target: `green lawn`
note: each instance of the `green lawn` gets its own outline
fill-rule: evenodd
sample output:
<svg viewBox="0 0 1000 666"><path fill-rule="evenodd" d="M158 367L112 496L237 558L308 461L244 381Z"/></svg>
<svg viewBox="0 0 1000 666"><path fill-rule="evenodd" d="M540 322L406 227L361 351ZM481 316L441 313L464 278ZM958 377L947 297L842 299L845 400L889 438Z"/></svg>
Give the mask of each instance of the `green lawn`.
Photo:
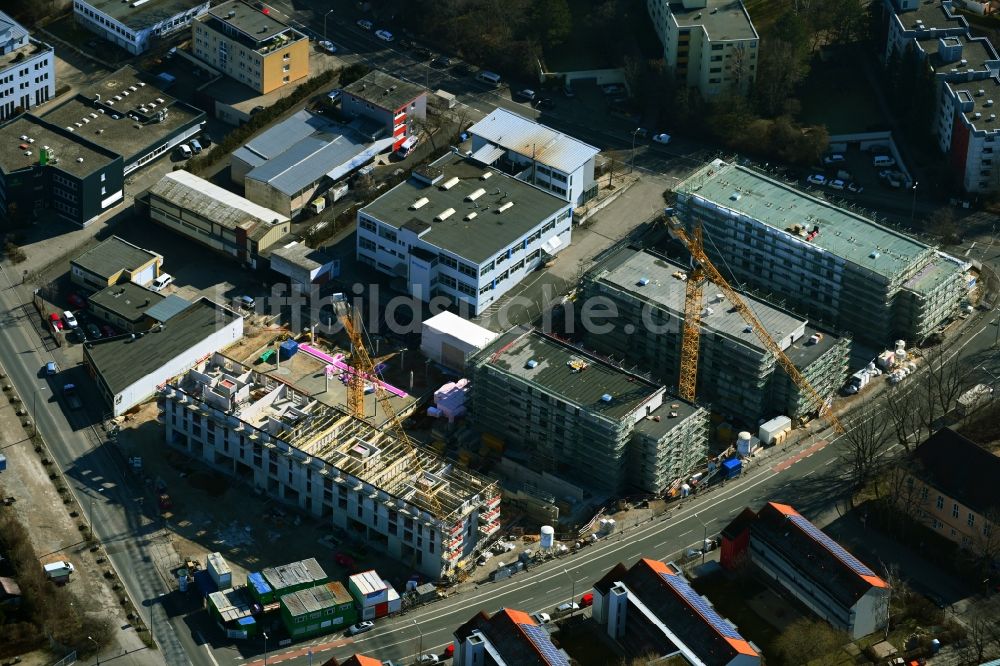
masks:
<svg viewBox="0 0 1000 666"><path fill-rule="evenodd" d="M860 71L860 65L849 61L823 62L817 57L812 63L810 74L800 87L797 94L802 106L798 120L804 125L825 125L830 134L840 134L871 131L888 127L866 78Z"/></svg>
<svg viewBox="0 0 1000 666"><path fill-rule="evenodd" d="M746 0L745 5L758 34L766 33L781 14L785 12L789 7L789 0Z"/></svg>
<svg viewBox="0 0 1000 666"><path fill-rule="evenodd" d="M710 600L721 615L734 623L743 637L753 642L766 654L779 633L777 629L757 614L745 601L765 590L763 584L749 577L732 580L720 575L696 579L691 583L696 590Z"/></svg>

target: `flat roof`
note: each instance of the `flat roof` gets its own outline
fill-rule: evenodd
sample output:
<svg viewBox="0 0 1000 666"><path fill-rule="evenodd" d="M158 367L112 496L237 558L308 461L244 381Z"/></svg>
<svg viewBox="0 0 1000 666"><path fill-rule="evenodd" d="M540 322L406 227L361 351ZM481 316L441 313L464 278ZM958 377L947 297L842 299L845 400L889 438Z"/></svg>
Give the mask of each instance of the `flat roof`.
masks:
<svg viewBox="0 0 1000 666"><path fill-rule="evenodd" d="M689 270L681 265L645 251L626 248L614 257L610 263L599 269L594 279L644 302L666 309L683 320L687 282L676 275L688 276ZM741 315L715 285L706 280L701 288L703 305L702 322L703 328L720 333L763 352L768 351ZM771 338L788 346L786 337L802 328L805 321L745 294L744 299L764 326Z"/></svg>
<svg viewBox="0 0 1000 666"><path fill-rule="evenodd" d="M78 0L92 8L109 16L132 29L137 31L143 28L152 26L164 20L186 12L197 7L203 7L207 9L209 4L208 0L150 0L144 3L132 2L123 2L119 0Z"/></svg>
<svg viewBox="0 0 1000 666"><path fill-rule="evenodd" d="M503 335L481 353L490 354L482 364L534 385L570 403L606 418L619 419L626 417L663 389L655 383L619 368L594 355L532 329L515 328ZM602 400L605 395L612 396L610 401Z"/></svg>
<svg viewBox="0 0 1000 666"><path fill-rule="evenodd" d="M107 287L89 296L88 300L90 304L97 305L130 322L138 321L148 314L149 310L164 299L163 295L129 281Z"/></svg>
<svg viewBox="0 0 1000 666"><path fill-rule="evenodd" d="M600 149L523 116L502 108L497 108L486 117L470 127L468 132L505 149L566 173L572 173L598 154Z"/></svg>
<svg viewBox="0 0 1000 666"><path fill-rule="evenodd" d="M449 311L446 310L422 322L422 327L428 329L449 335L481 349L498 337L498 334Z"/></svg>
<svg viewBox="0 0 1000 666"><path fill-rule="evenodd" d="M702 26L712 42L735 40L757 39L758 35L741 0L708 0L701 6L688 9L680 2L667 2L670 12L681 28Z"/></svg>
<svg viewBox="0 0 1000 666"><path fill-rule="evenodd" d="M665 395L663 404L639 421L635 426L634 430L656 439L660 439L676 427L685 422L687 418L695 414L702 408L692 403L687 402L678 397Z"/></svg>
<svg viewBox="0 0 1000 666"><path fill-rule="evenodd" d="M310 271L316 270L331 262L332 258L327 255L320 249L312 248L302 241L298 241L277 247L271 250L271 255L279 257L297 267Z"/></svg>
<svg viewBox="0 0 1000 666"><path fill-rule="evenodd" d="M161 255L139 247L117 236L111 236L72 260L72 264L92 274L108 279L122 270L134 271Z"/></svg>
<svg viewBox="0 0 1000 666"><path fill-rule="evenodd" d="M896 18L904 30L922 32L932 28L945 30L950 29L968 29L968 22L959 14L952 14L937 0L919 0L914 10L895 14Z"/></svg>
<svg viewBox="0 0 1000 666"><path fill-rule="evenodd" d="M233 230L237 228L250 229L260 224L270 225L290 220L284 215L255 203L184 170L169 172L148 191L152 194L182 209L191 210L227 229Z"/></svg>
<svg viewBox="0 0 1000 666"><path fill-rule="evenodd" d="M424 242L480 264L506 249L544 221L572 204L551 194L492 168L476 164L457 154L449 152L432 164L442 175L433 186L412 176L366 206L360 212L396 228L414 229ZM435 221L436 216L450 208L456 212L443 221ZM412 203L423 198L430 200L415 211L411 209ZM513 201L514 206L503 212L498 212L499 205ZM440 187L454 178L459 181L447 190ZM465 198L481 189L485 191L473 201ZM474 211L477 217L469 221L464 218ZM491 174L487 181L482 178L485 173Z"/></svg>
<svg viewBox="0 0 1000 666"><path fill-rule="evenodd" d="M409 103L423 94L427 93L426 89L418 85L398 79L380 70L371 70L364 76L343 88L343 93L388 110L395 110Z"/></svg>
<svg viewBox="0 0 1000 666"><path fill-rule="evenodd" d="M378 574L375 570L368 570L366 571L357 573L349 576L349 581L358 588L359 593L366 595L383 590L387 590L389 586L386 583Z"/></svg>
<svg viewBox="0 0 1000 666"><path fill-rule="evenodd" d="M956 98L961 102L970 104L972 108L960 112L969 124L976 130L987 132L997 132L1000 128L1000 123L997 119L998 109L997 105L1000 101L1000 80L991 78L968 81L946 81L945 84Z"/></svg>
<svg viewBox="0 0 1000 666"><path fill-rule="evenodd" d="M677 186L676 191L746 216L793 237L793 226L811 229L817 225L820 231L811 242L801 239L801 243L815 246L858 266L891 279L908 270L917 259L930 251L929 246L799 190L789 185L762 175L744 167L716 160L701 169Z"/></svg>
<svg viewBox="0 0 1000 666"><path fill-rule="evenodd" d="M958 74L966 75L969 71L982 72L990 71L989 63L994 71L999 63L997 54L989 40L985 38L971 38L966 35L956 35L952 36L938 36L922 38L915 40L919 48L927 54L931 67L938 73L943 75ZM942 56L941 50L942 42L946 48L958 46L961 48L960 55L954 60Z"/></svg>
<svg viewBox="0 0 1000 666"><path fill-rule="evenodd" d="M181 129L189 127L204 121L204 112L174 98L156 86L153 79L144 79L134 67L126 66L111 74L45 114L44 119L122 156L128 164Z"/></svg>
<svg viewBox="0 0 1000 666"><path fill-rule="evenodd" d="M783 350L785 354L793 363L796 367L803 370L829 350L839 341L840 337L820 327L807 323L805 327L803 336ZM810 342L814 335L819 335L818 341L814 343ZM784 370L779 367L776 371L784 374Z"/></svg>
<svg viewBox="0 0 1000 666"><path fill-rule="evenodd" d="M294 617L321 611L337 606L355 602L340 581L334 581L325 584L319 585L282 596L280 601L287 609L290 615Z"/></svg>
<svg viewBox="0 0 1000 666"><path fill-rule="evenodd" d="M134 339L126 337L88 342L86 346L86 355L95 371L101 375L111 392L117 394L216 332L239 317L236 313L203 297L169 320L169 325L161 330L154 330Z"/></svg>
<svg viewBox="0 0 1000 666"><path fill-rule="evenodd" d="M962 264L957 259L939 254L904 283L904 287L922 295L932 294L942 285L950 281L954 280L964 272Z"/></svg>
<svg viewBox="0 0 1000 666"><path fill-rule="evenodd" d="M67 131L30 114L23 114L0 126L0 167L7 174L39 165L40 153L44 146L49 146L50 164L56 165L59 170L81 178L112 163L118 157L88 141L84 142Z"/></svg>
<svg viewBox="0 0 1000 666"><path fill-rule="evenodd" d="M256 42L264 42L289 29L288 25L276 19L272 15L239 0L229 0L210 9L207 14L242 33L248 38Z"/></svg>
<svg viewBox="0 0 1000 666"><path fill-rule="evenodd" d="M315 558L309 558L304 560L266 569L261 572L265 579L277 593L289 587L310 583L319 583L327 579L327 575Z"/></svg>

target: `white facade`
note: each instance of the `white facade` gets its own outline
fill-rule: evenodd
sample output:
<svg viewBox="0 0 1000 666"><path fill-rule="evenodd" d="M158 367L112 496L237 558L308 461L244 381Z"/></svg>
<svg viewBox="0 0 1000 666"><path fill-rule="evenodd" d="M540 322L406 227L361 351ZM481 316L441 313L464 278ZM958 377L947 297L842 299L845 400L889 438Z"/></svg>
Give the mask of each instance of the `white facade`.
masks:
<svg viewBox="0 0 1000 666"><path fill-rule="evenodd" d="M728 90L736 90L745 94L755 80L759 38L742 1L718 0L647 0L647 10L663 47L664 59L677 78L689 87L698 89L704 97L709 97Z"/></svg>
<svg viewBox="0 0 1000 666"><path fill-rule="evenodd" d="M46 44L32 39L27 30L0 10L0 121L13 117L17 109L26 111L47 101L55 95L55 58L53 49Z"/></svg>
<svg viewBox="0 0 1000 666"><path fill-rule="evenodd" d="M80 25L133 54L137 55L147 50L156 38L170 34L186 28L197 17L207 12L210 4L208 0L198 3L173 0L152 0L151 4L158 3L162 5L173 3L177 10L164 17L164 12L147 12L152 8L141 2L122 3L115 0L74 0L73 6L75 18Z"/></svg>

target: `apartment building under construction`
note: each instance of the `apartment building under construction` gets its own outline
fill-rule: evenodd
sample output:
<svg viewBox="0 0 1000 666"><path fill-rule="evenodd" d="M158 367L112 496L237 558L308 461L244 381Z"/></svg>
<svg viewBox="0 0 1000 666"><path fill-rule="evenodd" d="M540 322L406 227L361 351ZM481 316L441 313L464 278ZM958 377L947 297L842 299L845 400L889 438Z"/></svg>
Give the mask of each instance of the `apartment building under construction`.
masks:
<svg viewBox="0 0 1000 666"><path fill-rule="evenodd" d="M605 258L584 277L578 304L597 303L599 298L612 308L613 315L600 320L609 329L596 332L592 326L580 326L587 346L631 366L640 367L670 387L678 385L688 269L652 252L625 247ZM712 406L713 410L736 422L755 427L760 419L782 414L797 418L815 411L816 407L794 384L763 343L717 287L706 281L702 286L702 333L700 340L697 389L698 401ZM773 338L822 397L831 397L846 379L850 352L850 340L814 326L803 319L759 299L746 295L744 299Z"/></svg>
<svg viewBox="0 0 1000 666"><path fill-rule="evenodd" d="M487 538L499 530L499 488L495 481L457 468L428 450L411 449L393 435L320 401L271 375L263 374L218 352L162 390L159 406L167 444L214 468L265 491L270 497L326 520L435 579L454 570L457 562L474 554L481 539Z"/></svg>
<svg viewBox="0 0 1000 666"><path fill-rule="evenodd" d="M550 472L578 484L610 494L633 489L656 493L662 491L706 459L708 411L668 395L665 388L635 373L628 372L591 353L532 329L515 328L498 338L476 356L473 389L473 419L477 428L505 442L505 454L537 471Z"/></svg>

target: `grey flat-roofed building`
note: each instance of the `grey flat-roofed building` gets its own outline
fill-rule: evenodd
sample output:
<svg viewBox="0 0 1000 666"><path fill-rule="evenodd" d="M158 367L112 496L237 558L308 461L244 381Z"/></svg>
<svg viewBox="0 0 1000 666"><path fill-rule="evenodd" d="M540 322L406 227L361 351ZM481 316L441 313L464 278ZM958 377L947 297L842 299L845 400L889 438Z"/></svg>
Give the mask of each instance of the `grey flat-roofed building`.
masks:
<svg viewBox="0 0 1000 666"><path fill-rule="evenodd" d="M836 330L850 332L856 340L880 346L895 338L922 341L922 332L937 326L956 312L962 296L951 287L962 280L963 263L951 263L952 279L940 287L948 294L947 301L929 309L904 308L908 282L941 254L919 241L747 168L716 160L677 185L677 212L690 233L697 224L704 230L706 252L719 270L730 279L759 290L780 293L797 312Z"/></svg>
<svg viewBox="0 0 1000 666"><path fill-rule="evenodd" d="M627 363L644 369L669 386L678 386L688 268L653 253L626 247L608 256L584 277L579 303L605 304L613 308L613 317L600 319L602 324L611 324L612 330L598 333L592 327L582 326L587 346ZM815 411L816 406L801 395L766 346L716 285L706 281L702 287L702 308L697 390L698 401L713 405L713 410L737 422L754 426L760 418L782 413L795 418ZM822 396L832 396L846 377L850 340L810 326L806 320L750 295L743 297L769 335L811 381Z"/></svg>
<svg viewBox="0 0 1000 666"><path fill-rule="evenodd" d="M158 276L163 259L159 254L142 248L117 236L112 236L87 250L70 262L70 273L72 282L88 289L100 290L123 281L130 281L142 286L147 286Z"/></svg>
<svg viewBox="0 0 1000 666"><path fill-rule="evenodd" d="M4 12L0 11L0 79L3 83L0 89L0 121L13 117L18 109L25 111L45 102L55 95L55 56L52 47L31 37L27 30Z"/></svg>
<svg viewBox="0 0 1000 666"><path fill-rule="evenodd" d="M160 322L165 322L181 312L191 305L191 302L175 294L171 294L158 303L150 307L146 313L148 317Z"/></svg>
<svg viewBox="0 0 1000 666"><path fill-rule="evenodd" d="M320 249L309 247L305 242L299 241L276 247L272 250L270 258L271 269L287 277L294 283L305 285L314 283L319 284L339 275L340 261L331 257Z"/></svg>
<svg viewBox="0 0 1000 666"><path fill-rule="evenodd" d="M409 178L358 211L357 259L404 281L406 291L426 301L437 293L471 305L478 315L543 261L569 245L571 238L572 204L527 183L451 152L429 165L415 169Z"/></svg>
<svg viewBox="0 0 1000 666"><path fill-rule="evenodd" d="M142 330L147 330L157 322L148 316L149 310L164 299L163 295L131 282L125 282L110 286L93 294L88 297L89 310L92 315L117 328L131 333Z"/></svg>
<svg viewBox="0 0 1000 666"><path fill-rule="evenodd" d="M501 336L474 357L473 420L478 429L508 442L507 455L516 456L536 470L550 472L607 492L618 492L630 487L659 493L705 457L707 422L707 411L666 395L665 387L612 364L594 354L534 330L515 328Z"/></svg>
<svg viewBox="0 0 1000 666"><path fill-rule="evenodd" d="M379 70L372 70L362 77L343 88L343 93L351 95L361 101L380 106L386 109L396 109L407 104L421 95L426 93L426 89L418 85L399 79Z"/></svg>
<svg viewBox="0 0 1000 666"><path fill-rule="evenodd" d="M116 417L153 396L158 388L195 365L206 356L237 341L243 335L243 318L236 313L207 299L202 298L168 320L166 324L161 324L144 333L136 333L134 338L118 338L88 342L84 348L84 362L92 373L100 393L111 407Z"/></svg>
<svg viewBox="0 0 1000 666"><path fill-rule="evenodd" d="M154 79L143 77L133 66L125 66L95 84L83 89L74 97L43 115L45 120L122 156L125 175L170 152L176 146L199 132L206 117L204 112L171 96L157 86Z"/></svg>
<svg viewBox="0 0 1000 666"><path fill-rule="evenodd" d="M118 0L73 0L74 17L77 23L133 54L139 54L151 47L159 38L183 29L189 25L193 19L205 13L210 5L209 0L156 0L123 2Z"/></svg>
<svg viewBox="0 0 1000 666"><path fill-rule="evenodd" d="M345 87L341 96L341 107L344 114L356 118L365 118L375 123L388 136L392 137L391 150L397 150L407 138L413 134L413 121L426 119L427 91L419 86L396 78L378 70L372 70L364 76Z"/></svg>

